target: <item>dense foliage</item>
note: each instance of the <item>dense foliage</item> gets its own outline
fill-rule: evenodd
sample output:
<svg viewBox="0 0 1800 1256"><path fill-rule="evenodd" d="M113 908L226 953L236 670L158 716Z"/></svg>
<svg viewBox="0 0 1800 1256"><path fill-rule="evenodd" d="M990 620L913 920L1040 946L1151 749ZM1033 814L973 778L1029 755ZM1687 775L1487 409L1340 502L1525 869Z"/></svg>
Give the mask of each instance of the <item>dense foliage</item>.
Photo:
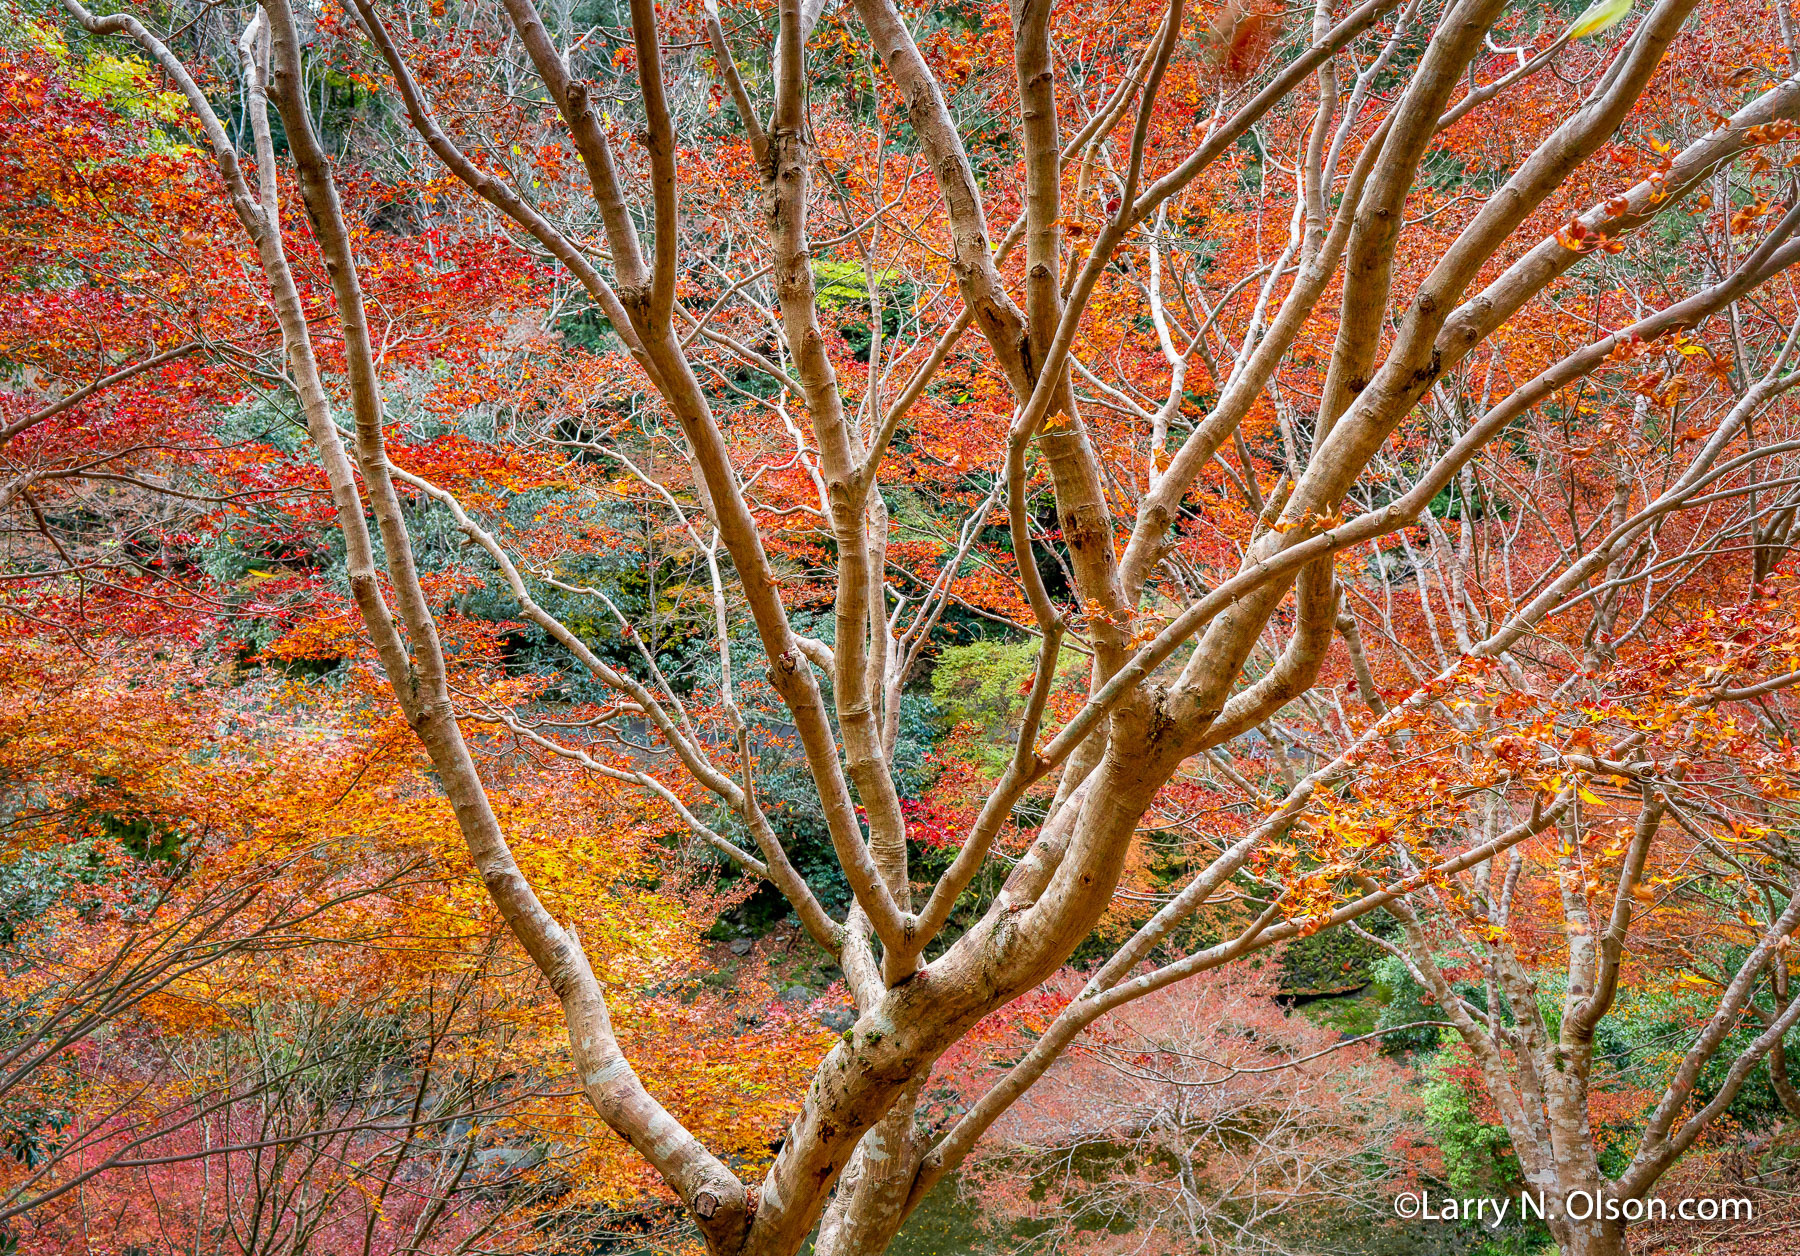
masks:
<svg viewBox="0 0 1800 1256"><path fill-rule="evenodd" d="M978 1217L955 1242L997 1250L1307 1252L1436 1241L1391 1219L1396 1192L1755 1196L1757 1227L1632 1227L1639 1246L1793 1240L1800 909L1793 687L1800 679L1800 371L1799 36L1788 2L1403 0L957 4L464 0L0 5L0 1031L0 1236L19 1253L652 1252L875 1256L955 1190ZM1566 1218L1459 1233L1492 1253L1622 1254L1628 1227Z"/></svg>

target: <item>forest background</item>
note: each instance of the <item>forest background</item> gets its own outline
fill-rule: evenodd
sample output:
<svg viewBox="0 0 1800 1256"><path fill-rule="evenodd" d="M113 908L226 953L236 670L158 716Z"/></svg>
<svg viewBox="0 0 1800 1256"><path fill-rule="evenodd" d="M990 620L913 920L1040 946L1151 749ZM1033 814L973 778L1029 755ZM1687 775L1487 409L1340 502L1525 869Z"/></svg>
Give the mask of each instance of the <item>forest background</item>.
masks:
<svg viewBox="0 0 1800 1256"><path fill-rule="evenodd" d="M623 0L254 7L174 1L129 9L0 8L0 633L0 1242L17 1253L1276 1251L1787 1251L1800 1230L1791 940L1800 926L1790 687L1800 680L1794 258L1800 55L1786 2L1656 4L1583 26L1577 4L654 5ZM1396 1223L1394 1195L1415 1191L1752 1198L1755 1218L1607 1227ZM1360 421L1374 434L1333 493L1332 462ZM1218 701L1191 697L1218 655Z"/></svg>

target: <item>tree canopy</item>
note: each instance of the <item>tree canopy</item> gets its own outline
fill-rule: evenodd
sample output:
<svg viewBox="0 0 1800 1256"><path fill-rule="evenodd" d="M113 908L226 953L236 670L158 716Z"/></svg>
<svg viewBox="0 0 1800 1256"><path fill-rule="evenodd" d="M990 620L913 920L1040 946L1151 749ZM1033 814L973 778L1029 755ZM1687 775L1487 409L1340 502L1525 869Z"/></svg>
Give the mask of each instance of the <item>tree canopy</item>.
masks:
<svg viewBox="0 0 1800 1256"><path fill-rule="evenodd" d="M19 5L0 8L0 368L0 676L2 1227L30 1252L233 1241L243 1252L589 1250L625 1241L733 1256L880 1254L946 1179L1038 1219L1035 1241L1257 1251L1325 1197L1378 1201L1416 1175L1468 1186L1470 1146L1498 1147L1490 1187L1552 1200L1543 1235L1574 1256L1621 1254L1647 1200L1794 1119L1796 852L1800 318L1800 38L1787 2L1497 0L982 3L448 0ZM1376 1021L1333 1033L1282 1002L1380 988ZM1045 1164L1113 1166L1046 1189ZM1431 1079L1422 1105L1394 1101L1411 1069ZM1461 1130L1433 1160L1411 1130Z"/></svg>

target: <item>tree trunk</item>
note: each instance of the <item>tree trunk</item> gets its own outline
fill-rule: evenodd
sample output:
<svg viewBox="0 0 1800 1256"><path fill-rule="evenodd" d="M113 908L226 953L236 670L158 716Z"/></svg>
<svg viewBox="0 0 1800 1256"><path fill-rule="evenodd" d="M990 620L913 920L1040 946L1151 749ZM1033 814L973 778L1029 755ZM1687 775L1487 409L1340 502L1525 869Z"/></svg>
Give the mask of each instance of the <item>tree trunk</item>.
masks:
<svg viewBox="0 0 1800 1256"><path fill-rule="evenodd" d="M1616 1220L1589 1219L1584 1221L1567 1220L1551 1227L1564 1256L1627 1256L1628 1248L1624 1223Z"/></svg>
<svg viewBox="0 0 1800 1256"><path fill-rule="evenodd" d="M885 1117L865 1134L839 1181L832 1201L821 1221L815 1256L881 1256L906 1218L905 1204L924 1147L914 1127L917 1102L923 1078L905 1087Z"/></svg>

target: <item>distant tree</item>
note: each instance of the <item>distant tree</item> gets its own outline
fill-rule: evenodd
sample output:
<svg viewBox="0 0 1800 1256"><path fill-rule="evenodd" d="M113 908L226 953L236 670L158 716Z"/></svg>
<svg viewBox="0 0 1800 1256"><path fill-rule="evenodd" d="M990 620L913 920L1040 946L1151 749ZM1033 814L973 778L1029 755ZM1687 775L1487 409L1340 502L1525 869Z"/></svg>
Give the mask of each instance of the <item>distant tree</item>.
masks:
<svg viewBox="0 0 1800 1256"><path fill-rule="evenodd" d="M1341 1033L1280 1008L1266 967L1257 973L1241 966L1184 980L1135 1002L1060 1060L1037 1087L1031 1104L1012 1107L966 1163L964 1179L1002 1243L1049 1251L1255 1252L1300 1250L1356 1227L1387 1224L1391 1189L1409 1183L1428 1139L1410 1070L1380 1056L1373 1041L1344 1043ZM976 1100L994 1079L981 1077L980 1057L1017 1058L1029 1040L1015 1032L946 1070L966 1099Z"/></svg>
<svg viewBox="0 0 1800 1256"><path fill-rule="evenodd" d="M520 1251L635 1229L651 1237L670 1221L644 1211L644 1169L568 1083L560 1016L500 921L464 883L463 849L403 730L361 718L368 697L356 685L288 704L270 683L199 684L193 659L127 649L106 660L70 662L65 641L13 642L0 674L0 1190L0 1229L29 1254L168 1245L199 1252L359 1253ZM587 851L590 873L564 882L563 909L591 923L594 954L640 988L626 1003L641 1064L654 1077L664 1060L694 1100L694 1118L742 1158L767 1157L765 1127L782 1114L820 1033L747 972L730 1000L687 979L699 932L719 906L705 886L686 886L661 846L661 825L638 826L635 808L604 792L545 788L531 772L535 814L558 852Z"/></svg>

